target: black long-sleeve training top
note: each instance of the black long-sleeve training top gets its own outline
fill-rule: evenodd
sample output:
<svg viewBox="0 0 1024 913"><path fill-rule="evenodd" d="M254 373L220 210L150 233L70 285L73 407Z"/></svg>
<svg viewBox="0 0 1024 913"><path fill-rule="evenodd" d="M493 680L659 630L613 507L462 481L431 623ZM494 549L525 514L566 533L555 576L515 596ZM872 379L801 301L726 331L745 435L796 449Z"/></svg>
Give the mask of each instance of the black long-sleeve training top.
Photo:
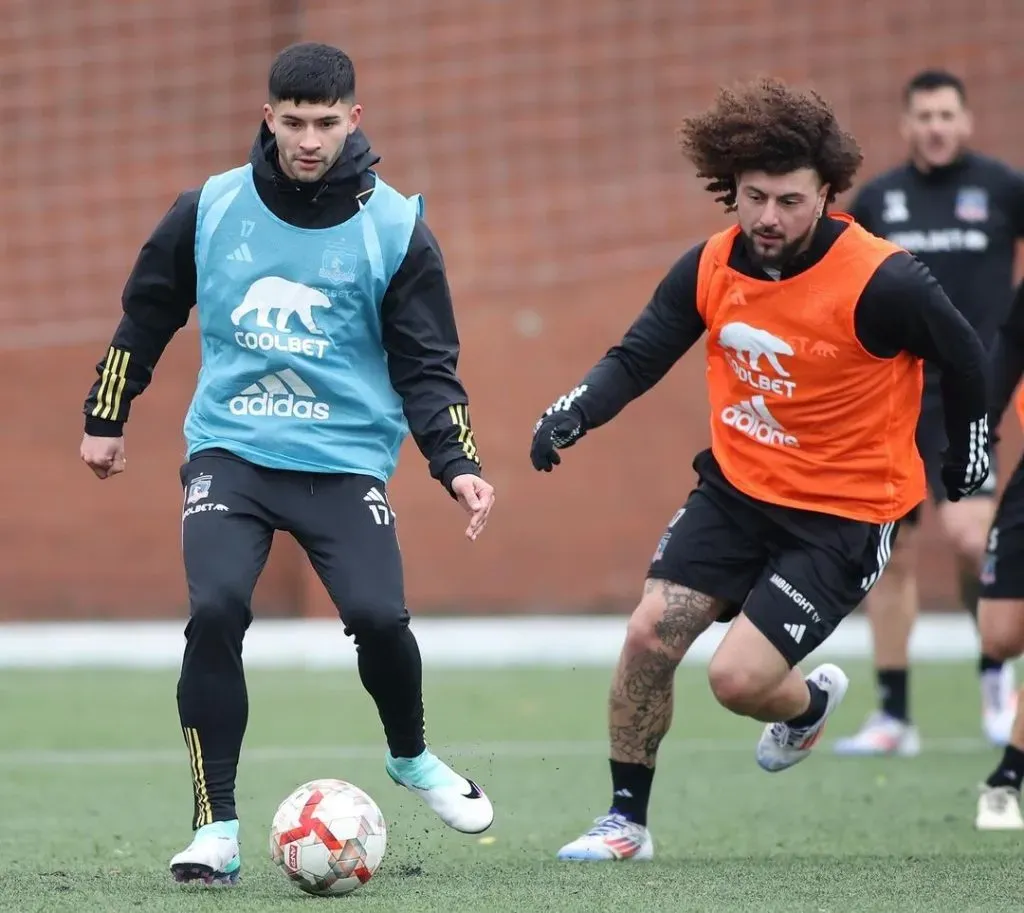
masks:
<svg viewBox="0 0 1024 913"><path fill-rule="evenodd" d="M387 354L391 383L402 399L411 435L428 461L431 475L447 487L456 474L480 474L480 462L470 423L467 395L457 373L460 344L443 258L436 238L422 219L417 219L404 259L391 281L382 302L382 341ZM122 317L84 405L86 433L102 436L121 436L132 403L150 384L154 368L174 334L186 324L196 300L195 236L201 187L181 193L141 249L122 294ZM274 137L263 124L250 152L255 187L262 201L276 217L303 229L326 229L352 218L373 190L375 178L370 169L380 160L360 129L349 136L341 156L319 183L293 182L281 172ZM128 362L117 390L98 401L105 366L111 357Z"/></svg>
<svg viewBox="0 0 1024 913"><path fill-rule="evenodd" d="M899 252L887 257L866 285L855 307L855 331L864 348L877 357L892 358L904 350L939 368L948 438L955 453L969 453L973 423L987 414L988 375L985 350L973 328L951 302L925 266L909 253ZM697 276L703 241L678 259L654 291L653 296L621 340L588 373L572 397L588 430L612 420L627 404L654 386L707 330L697 306ZM840 220L825 218L819 223L808 250L785 267L779 278L786 279L817 264L848 225ZM767 274L753 262L739 237L730 255L729 266L748 276L767 279ZM917 408L919 403L907 403L907 409Z"/></svg>
<svg viewBox="0 0 1024 913"><path fill-rule="evenodd" d="M992 380L990 426L993 430L998 427L1003 416L1024 373L1024 280L1018 287L1006 321L997 334L991 353L991 364Z"/></svg>
<svg viewBox="0 0 1024 913"><path fill-rule="evenodd" d="M1013 276L1016 242L1024 236L1024 174L1000 160L974 152L965 152L949 165L923 171L909 161L878 175L861 187L850 205L849 212L867 230L908 250L926 265L952 302L972 324L986 349L992 346L997 330L1006 319L1013 294Z"/></svg>

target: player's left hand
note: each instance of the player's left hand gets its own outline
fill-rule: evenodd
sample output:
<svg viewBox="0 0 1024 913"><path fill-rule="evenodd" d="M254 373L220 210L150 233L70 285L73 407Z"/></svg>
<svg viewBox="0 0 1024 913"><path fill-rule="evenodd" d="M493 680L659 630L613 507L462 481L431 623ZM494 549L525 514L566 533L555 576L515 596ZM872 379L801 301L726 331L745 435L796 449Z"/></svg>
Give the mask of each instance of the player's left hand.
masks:
<svg viewBox="0 0 1024 913"><path fill-rule="evenodd" d="M462 474L451 480L450 487L458 502L471 517L470 522L465 534L471 540L475 541L484 528L495 499L494 487L480 477L473 474Z"/></svg>
<svg viewBox="0 0 1024 913"><path fill-rule="evenodd" d="M983 452L981 456L973 461L950 461L948 457L941 470L942 478L948 500L953 503L973 494L982 488L990 474L990 460L987 452Z"/></svg>
<svg viewBox="0 0 1024 913"><path fill-rule="evenodd" d="M953 451L953 447L943 455L943 463L941 471L942 480L946 490L948 500L952 503L969 496L982 488L990 472L990 459L991 445L988 428L988 419L986 417L971 424L970 444Z"/></svg>

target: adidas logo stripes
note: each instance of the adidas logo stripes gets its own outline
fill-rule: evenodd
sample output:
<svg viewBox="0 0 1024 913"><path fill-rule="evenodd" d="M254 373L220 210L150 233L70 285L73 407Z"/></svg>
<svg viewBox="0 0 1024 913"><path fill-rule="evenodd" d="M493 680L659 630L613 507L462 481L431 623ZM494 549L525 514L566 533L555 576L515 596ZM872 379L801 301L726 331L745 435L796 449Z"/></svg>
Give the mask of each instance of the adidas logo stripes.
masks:
<svg viewBox="0 0 1024 913"><path fill-rule="evenodd" d="M268 374L255 383L241 391L240 395L247 396L268 393L274 395L283 395L289 393L304 397L315 397L314 391L299 377L295 371L289 368L276 373Z"/></svg>
<svg viewBox="0 0 1024 913"><path fill-rule="evenodd" d="M388 525L395 516L385 496L375 487L371 487L362 500L367 503L377 525Z"/></svg>
<svg viewBox="0 0 1024 913"><path fill-rule="evenodd" d="M800 643L806 630L806 624L795 624L787 623L783 625L784 630L793 638L796 643Z"/></svg>
<svg viewBox="0 0 1024 913"><path fill-rule="evenodd" d="M230 400L229 407L232 414L237 416L293 418L304 420L325 421L330 418L330 404L317 400L314 390L299 377L295 371L290 368L266 375L256 382L248 386Z"/></svg>

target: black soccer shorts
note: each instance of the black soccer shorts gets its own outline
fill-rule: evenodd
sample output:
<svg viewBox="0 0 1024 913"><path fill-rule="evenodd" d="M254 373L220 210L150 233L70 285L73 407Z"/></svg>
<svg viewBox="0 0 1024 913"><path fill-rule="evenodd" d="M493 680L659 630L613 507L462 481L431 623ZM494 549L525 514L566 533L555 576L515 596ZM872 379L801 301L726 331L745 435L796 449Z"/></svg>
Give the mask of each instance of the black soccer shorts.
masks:
<svg viewBox="0 0 1024 913"><path fill-rule="evenodd" d="M1021 459L1009 480L1001 498L989 532L980 578L982 599L1024 599L1024 458Z"/></svg>
<svg viewBox="0 0 1024 913"><path fill-rule="evenodd" d="M208 450L196 454L179 470L184 494L182 514L182 548L192 611L215 604L240 614L245 628L251 621L251 595L266 562L275 530L290 532L304 550L345 623L346 633L367 633L407 621L402 563L394 514L383 482L359 474L332 474L279 470L257 466L223 450Z"/></svg>
<svg viewBox="0 0 1024 913"><path fill-rule="evenodd" d="M819 646L858 605L880 577L890 557L898 533L899 521L876 524L773 505L748 497L726 481L706 451L693 462L701 480L661 536L647 576L675 583L728 603L718 621L731 621L741 610L794 667Z"/></svg>

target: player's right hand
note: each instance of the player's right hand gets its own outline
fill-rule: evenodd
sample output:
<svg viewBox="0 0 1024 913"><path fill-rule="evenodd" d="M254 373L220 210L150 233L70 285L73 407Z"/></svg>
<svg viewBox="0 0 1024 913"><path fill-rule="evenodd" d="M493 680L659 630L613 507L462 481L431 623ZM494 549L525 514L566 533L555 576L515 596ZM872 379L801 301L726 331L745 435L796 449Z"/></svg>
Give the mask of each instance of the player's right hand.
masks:
<svg viewBox="0 0 1024 913"><path fill-rule="evenodd" d="M124 437L101 437L84 434L80 448L80 457L100 479L105 479L124 471L126 462L124 451Z"/></svg>
<svg viewBox="0 0 1024 913"><path fill-rule="evenodd" d="M483 530L494 502L495 494L493 486L477 475L468 473L455 476L451 482L451 489L457 500L471 517L471 521L466 531L467 538L475 541Z"/></svg>
<svg viewBox="0 0 1024 913"><path fill-rule="evenodd" d="M558 450L570 447L586 434L583 416L577 408L570 403L563 408L559 408L561 401L550 407L535 426L532 439L530 455L532 464L536 470L550 472L554 466L560 464L561 460Z"/></svg>

